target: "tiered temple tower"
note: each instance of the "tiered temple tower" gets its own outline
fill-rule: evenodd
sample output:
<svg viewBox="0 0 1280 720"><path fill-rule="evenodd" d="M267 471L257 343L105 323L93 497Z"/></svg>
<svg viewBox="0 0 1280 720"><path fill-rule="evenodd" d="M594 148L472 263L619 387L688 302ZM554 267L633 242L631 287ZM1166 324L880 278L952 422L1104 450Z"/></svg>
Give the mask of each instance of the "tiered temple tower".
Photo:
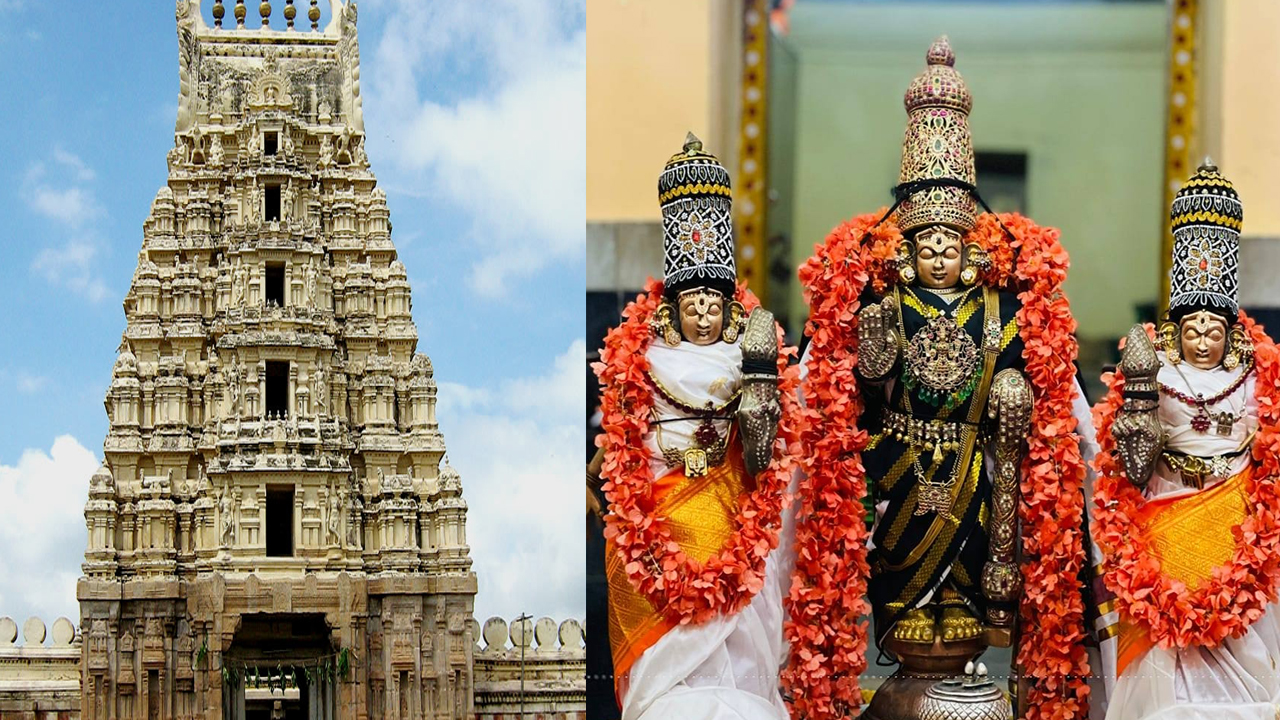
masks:
<svg viewBox="0 0 1280 720"><path fill-rule="evenodd" d="M365 157L355 2L311 0L304 13L290 0L256 4L178 0L177 9L180 89L174 148L168 154L169 177L152 204L133 281L124 302L127 323L105 403L110 422L103 467L93 476L85 512L89 541L78 590L83 643L82 718L465 718L472 712L475 574L471 571L459 474L442 461L446 449L435 419L436 386L430 359L419 353L405 268L395 257L387 204ZM261 27L246 27L247 15L261 16Z"/></svg>

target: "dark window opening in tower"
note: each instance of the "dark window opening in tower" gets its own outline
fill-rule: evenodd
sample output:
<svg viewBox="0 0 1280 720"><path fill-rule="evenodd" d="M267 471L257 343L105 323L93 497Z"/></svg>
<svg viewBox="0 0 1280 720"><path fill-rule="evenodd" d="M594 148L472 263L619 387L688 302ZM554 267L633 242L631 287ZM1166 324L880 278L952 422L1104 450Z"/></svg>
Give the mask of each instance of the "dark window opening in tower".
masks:
<svg viewBox="0 0 1280 720"><path fill-rule="evenodd" d="M281 263L267 263L265 269L265 280L264 297L268 305L272 303L281 306L285 305L285 265Z"/></svg>
<svg viewBox="0 0 1280 720"><path fill-rule="evenodd" d="M278 133L273 131L264 132L263 149L264 155L269 156L277 155L278 145Z"/></svg>
<svg viewBox="0 0 1280 720"><path fill-rule="evenodd" d="M265 380L265 407L267 414L282 417L288 414L288 408L289 362L270 361L266 363Z"/></svg>
<svg viewBox="0 0 1280 720"><path fill-rule="evenodd" d="M147 670L147 716L148 720L159 720L161 714L160 710L162 701L159 674L159 670Z"/></svg>
<svg viewBox="0 0 1280 720"><path fill-rule="evenodd" d="M281 216L281 187L278 185L267 185L265 189L264 202L264 221L279 221Z"/></svg>
<svg viewBox="0 0 1280 720"><path fill-rule="evenodd" d="M265 529L266 547L266 555L270 557L289 557L294 554L293 539L294 513L294 486L268 486L266 501L266 525Z"/></svg>

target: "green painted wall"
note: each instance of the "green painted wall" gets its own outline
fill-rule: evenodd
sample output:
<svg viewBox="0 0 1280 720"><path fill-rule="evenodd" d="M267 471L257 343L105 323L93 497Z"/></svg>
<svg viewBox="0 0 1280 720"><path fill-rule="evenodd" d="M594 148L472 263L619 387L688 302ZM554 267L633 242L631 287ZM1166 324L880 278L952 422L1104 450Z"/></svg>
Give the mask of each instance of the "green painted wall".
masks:
<svg viewBox="0 0 1280 720"><path fill-rule="evenodd" d="M934 36L948 33L960 70L974 97L971 125L976 149L1027 152L1028 214L1040 224L1059 227L1073 263L1067 289L1083 338L1119 337L1134 322L1136 305L1155 302L1160 282L1158 256L1163 202L1161 190L1167 15L1164 3L1011 5L944 3L847 4L810 1L796 4L790 36L783 38L771 101L795 104L793 113L772 110L773 131L794 136L772 140L773 231L790 232L792 267L798 266L834 225L856 214L874 211L890 203L890 189L897 181L905 119L902 96L910 80L924 68L924 56ZM792 329L807 315L796 281L789 288ZM796 86L777 87L784 78Z"/></svg>

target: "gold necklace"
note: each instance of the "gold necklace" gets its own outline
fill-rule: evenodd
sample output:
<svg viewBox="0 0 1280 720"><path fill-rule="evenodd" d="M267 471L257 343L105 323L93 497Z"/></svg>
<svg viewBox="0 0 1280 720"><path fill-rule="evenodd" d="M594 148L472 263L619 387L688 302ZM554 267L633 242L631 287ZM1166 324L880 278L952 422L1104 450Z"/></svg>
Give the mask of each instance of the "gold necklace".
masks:
<svg viewBox="0 0 1280 720"><path fill-rule="evenodd" d="M938 297L948 303L952 303L956 298L965 296L972 292L973 288L930 288L921 286L921 289Z"/></svg>
<svg viewBox="0 0 1280 720"><path fill-rule="evenodd" d="M947 303L949 307L944 310L939 310L924 303L912 288L906 288L908 295L908 304L919 313L927 318L932 318L941 315L952 315L960 308L976 288L972 287L965 289L938 290L926 288L921 288Z"/></svg>

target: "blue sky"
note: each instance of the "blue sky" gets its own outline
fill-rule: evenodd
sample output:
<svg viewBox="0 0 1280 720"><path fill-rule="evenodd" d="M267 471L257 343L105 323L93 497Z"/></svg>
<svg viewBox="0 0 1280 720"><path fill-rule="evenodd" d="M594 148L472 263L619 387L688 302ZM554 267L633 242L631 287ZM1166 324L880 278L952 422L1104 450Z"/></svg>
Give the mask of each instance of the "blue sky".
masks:
<svg viewBox="0 0 1280 720"><path fill-rule="evenodd" d="M410 277L420 350L431 356L441 388L438 417L469 504L469 538L481 586L476 615L583 615L583 557L577 481L582 446L585 150L585 15L583 0L516 0L476 3L365 0L359 3L361 75L369 157L390 204L394 240ZM107 432L103 398L125 321L121 307L141 247L143 219L167 174L164 155L172 145L179 84L173 2L49 4L30 0L0 0L0 309L0 540L0 615L77 618L73 592L85 541L81 508Z"/></svg>

